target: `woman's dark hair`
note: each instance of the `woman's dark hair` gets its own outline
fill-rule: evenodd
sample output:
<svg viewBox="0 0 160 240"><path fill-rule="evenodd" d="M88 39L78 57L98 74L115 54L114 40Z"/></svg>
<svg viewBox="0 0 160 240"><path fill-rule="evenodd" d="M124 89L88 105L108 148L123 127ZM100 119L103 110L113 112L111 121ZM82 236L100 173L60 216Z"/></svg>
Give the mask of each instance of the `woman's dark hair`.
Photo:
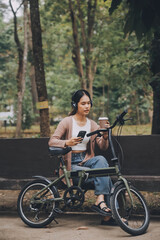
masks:
<svg viewBox="0 0 160 240"><path fill-rule="evenodd" d="M89 97L91 104L92 107L92 101L90 95L88 91L83 89L81 89L77 91L72 95L72 100L71 104L72 106L72 110L69 115L70 116L76 114L78 108L76 107L78 107L78 103L83 96L86 95Z"/></svg>

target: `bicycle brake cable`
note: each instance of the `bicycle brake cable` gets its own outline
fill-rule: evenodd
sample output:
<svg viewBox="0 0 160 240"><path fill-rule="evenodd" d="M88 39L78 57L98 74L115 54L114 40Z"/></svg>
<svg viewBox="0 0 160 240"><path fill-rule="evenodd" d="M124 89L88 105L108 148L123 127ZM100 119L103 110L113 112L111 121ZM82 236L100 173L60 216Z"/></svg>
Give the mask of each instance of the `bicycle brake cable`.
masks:
<svg viewBox="0 0 160 240"><path fill-rule="evenodd" d="M92 142L94 142L95 141L97 137L101 137L103 135L99 132L95 137Z"/></svg>
<svg viewBox="0 0 160 240"><path fill-rule="evenodd" d="M120 143L120 138L123 126L124 125L120 124L117 131L117 135L115 139L115 140L117 144L117 152L120 152L121 153L121 157L122 161L121 162L121 166L123 164L124 156L123 150ZM120 161L119 159L119 163L120 165ZM119 146L119 151L118 149Z"/></svg>

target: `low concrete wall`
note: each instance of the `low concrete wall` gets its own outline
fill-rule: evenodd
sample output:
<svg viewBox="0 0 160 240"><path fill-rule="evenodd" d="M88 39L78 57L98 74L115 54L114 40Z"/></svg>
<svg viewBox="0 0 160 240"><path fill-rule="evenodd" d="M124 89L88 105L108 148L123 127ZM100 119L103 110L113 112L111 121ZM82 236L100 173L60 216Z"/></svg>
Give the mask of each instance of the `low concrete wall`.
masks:
<svg viewBox="0 0 160 240"><path fill-rule="evenodd" d="M53 175L53 170L56 166L54 161L50 159L48 152L48 138L30 138L28 139L0 139L0 166L1 164L0 173L0 177L2 178L15 179L21 179L30 178L34 175L44 175L48 177L54 176Z"/></svg>
<svg viewBox="0 0 160 240"><path fill-rule="evenodd" d="M57 168L58 164L57 159L51 158L48 153L48 138L39 138L35 139L29 138L31 139L0 139L0 189L14 189L18 188L23 185L25 181L31 178L35 175L41 175L45 176L49 178L53 177L53 171ZM124 152L124 160L125 161L121 162L122 168L122 173L141 190L160 191L160 135L152 135L148 136L121 136L120 141L122 147ZM110 163L110 149L107 154L104 153ZM117 147L116 142L115 145Z"/></svg>

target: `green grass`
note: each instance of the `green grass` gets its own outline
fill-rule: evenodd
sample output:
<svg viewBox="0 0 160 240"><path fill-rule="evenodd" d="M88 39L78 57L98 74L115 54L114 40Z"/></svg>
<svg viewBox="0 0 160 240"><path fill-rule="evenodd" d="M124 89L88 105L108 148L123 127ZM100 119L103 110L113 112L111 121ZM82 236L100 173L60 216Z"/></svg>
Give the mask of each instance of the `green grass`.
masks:
<svg viewBox="0 0 160 240"><path fill-rule="evenodd" d="M150 135L151 133L151 124L148 124L144 125L127 125L123 126L122 132L121 135ZM113 128L113 134L115 134L116 136L117 128L116 126L114 130Z"/></svg>
<svg viewBox="0 0 160 240"><path fill-rule="evenodd" d="M124 125L122 130L121 135L150 135L151 133L151 124L147 124L145 125ZM40 137L40 129L39 125L35 125L30 128L32 129L27 129L23 131L22 132L22 137L25 138L33 137L34 138ZM6 129L4 127L0 127L0 138L13 138L15 133L15 127L8 126ZM56 127L52 126L50 127L51 131L51 135L54 132L55 128ZM113 134L116 135L118 127L115 127L113 130Z"/></svg>

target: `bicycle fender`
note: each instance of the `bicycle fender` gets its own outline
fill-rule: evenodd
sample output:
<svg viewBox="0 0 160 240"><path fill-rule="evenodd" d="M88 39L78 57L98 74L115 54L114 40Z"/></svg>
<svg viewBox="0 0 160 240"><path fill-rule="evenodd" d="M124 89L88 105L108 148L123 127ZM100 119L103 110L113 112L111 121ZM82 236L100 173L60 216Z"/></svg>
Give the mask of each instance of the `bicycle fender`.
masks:
<svg viewBox="0 0 160 240"><path fill-rule="evenodd" d="M122 184L124 182L122 180L118 180L112 187L110 194L112 195L114 192L115 188Z"/></svg>
<svg viewBox="0 0 160 240"><path fill-rule="evenodd" d="M51 182L50 180L43 176L33 176L33 178L35 178L46 181L49 185ZM58 197L59 195L59 193L56 187L55 186L51 186L51 187L56 193Z"/></svg>
<svg viewBox="0 0 160 240"><path fill-rule="evenodd" d="M36 175L38 176L33 176L33 178L37 178L43 180L45 180L49 185L51 182L51 181L45 177L44 176L40 176Z"/></svg>

